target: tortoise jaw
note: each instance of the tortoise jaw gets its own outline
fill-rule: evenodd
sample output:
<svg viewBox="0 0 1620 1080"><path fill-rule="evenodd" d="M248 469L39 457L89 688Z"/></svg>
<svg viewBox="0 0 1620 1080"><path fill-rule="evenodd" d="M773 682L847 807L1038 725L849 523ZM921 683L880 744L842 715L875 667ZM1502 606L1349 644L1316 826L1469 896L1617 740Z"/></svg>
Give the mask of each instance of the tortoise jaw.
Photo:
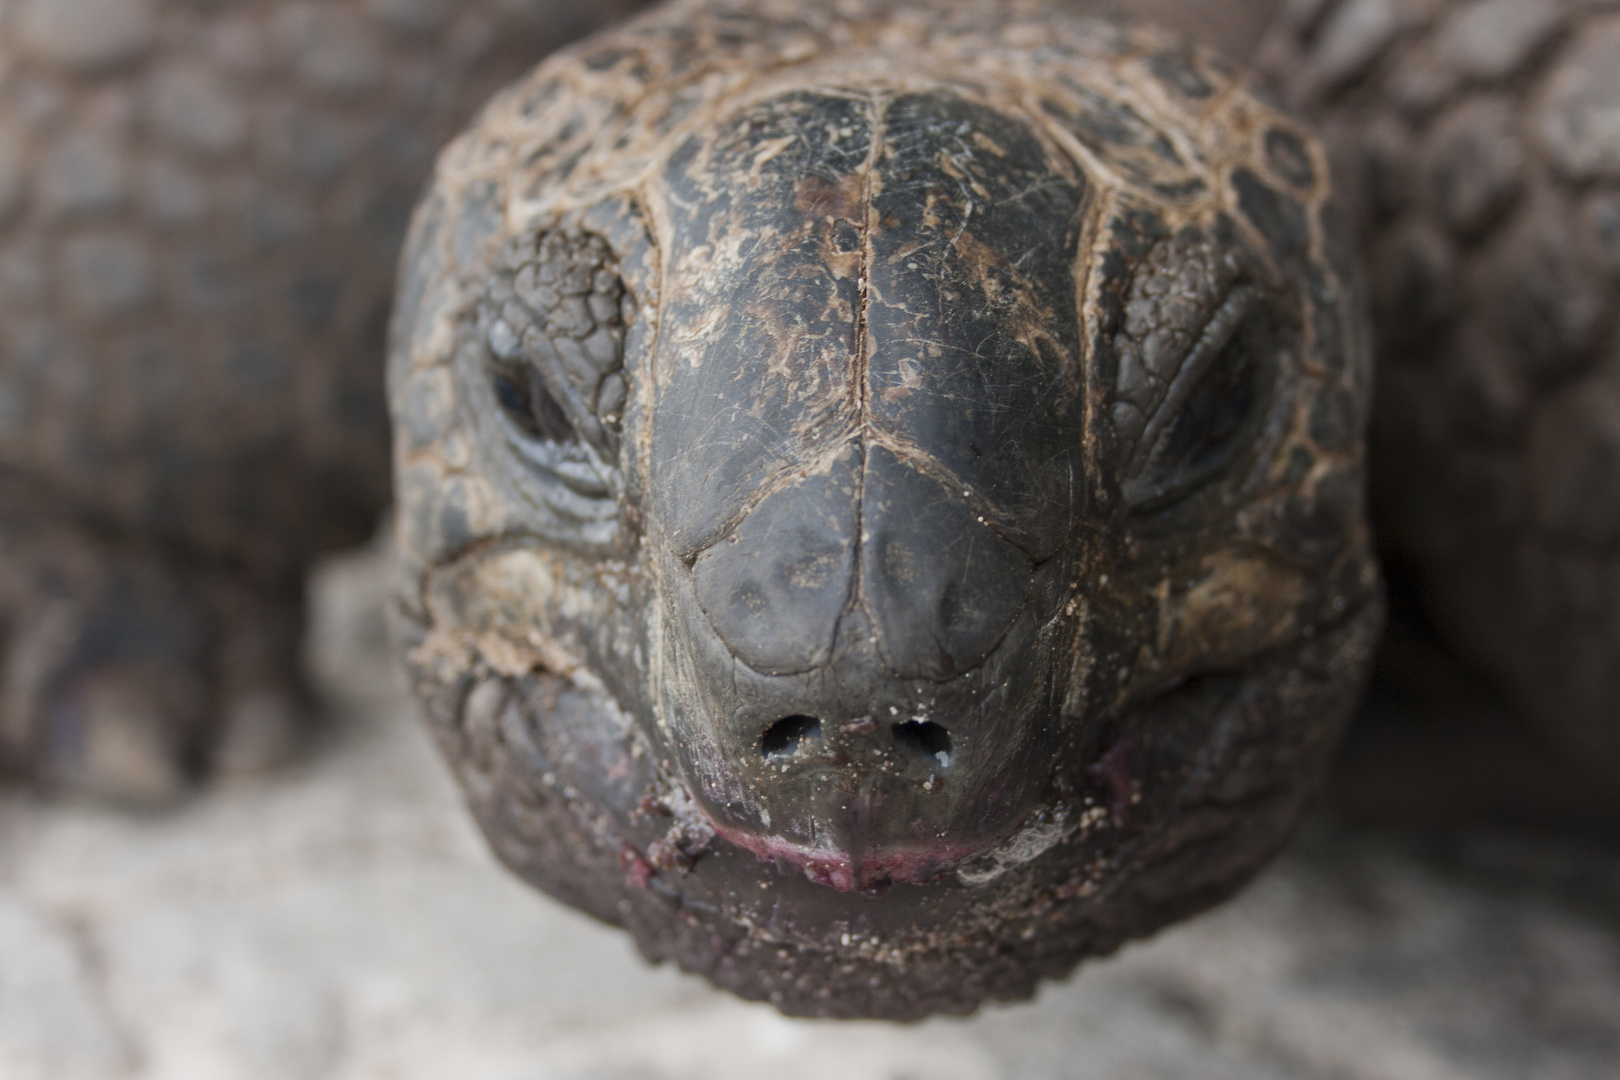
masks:
<svg viewBox="0 0 1620 1080"><path fill-rule="evenodd" d="M801 871L810 881L844 892L880 891L892 884L929 884L949 875L959 864L999 844L1044 798L1047 788L1045 772L1020 756L978 762L973 747L929 750L950 744L947 725L914 719L880 723L863 716L858 722L818 724L822 733L756 762L741 754L708 763L710 770L723 770L731 784L699 783L694 789L696 800L718 836L764 860ZM712 796L721 787L732 787L737 797L721 800Z"/></svg>
<svg viewBox="0 0 1620 1080"><path fill-rule="evenodd" d="M819 847L798 843L776 834L741 829L723 822L713 821L717 836L767 861L800 871L809 881L842 892L863 892L876 897L895 884L925 885L941 880L961 864L995 845L992 839L976 840L965 844L944 842L920 846L872 843L844 846L834 843Z"/></svg>

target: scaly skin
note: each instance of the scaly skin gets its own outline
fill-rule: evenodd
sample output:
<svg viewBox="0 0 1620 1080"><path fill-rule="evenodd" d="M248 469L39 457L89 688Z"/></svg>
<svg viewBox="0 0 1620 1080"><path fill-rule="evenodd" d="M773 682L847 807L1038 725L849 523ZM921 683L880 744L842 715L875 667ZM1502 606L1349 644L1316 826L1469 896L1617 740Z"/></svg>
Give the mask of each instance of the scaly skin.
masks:
<svg viewBox="0 0 1620 1080"><path fill-rule="evenodd" d="M1040 980L1229 896L1286 840L1359 695L1382 612L1363 508L1361 428L1370 395L1367 342L1319 148L1212 59L1165 38L1038 2L686 0L559 54L501 95L444 155L408 242L389 362L399 505L399 642L437 735L499 856L532 883L632 933L643 951L797 1015L914 1018L1029 994Z"/></svg>
<svg viewBox="0 0 1620 1080"><path fill-rule="evenodd" d="M1330 152L1369 271L1377 337L1377 392L1371 431L1371 491L1381 542L1410 567L1427 609L1448 644L1561 746L1569 767L1620 776L1620 383L1620 18L1613 4L1575 0L1490 0L1443 2L1326 0L1295 4L1273 33L1262 61L1291 105L1316 124Z"/></svg>
<svg viewBox="0 0 1620 1080"><path fill-rule="evenodd" d="M281 753L300 699L294 662L303 570L316 554L363 539L386 502L388 437L382 388L383 340L398 240L437 149L490 93L552 49L634 4L517 0L254 0L216 5L155 0L7 0L0 7L0 513L8 523L0 576L6 637L0 765L43 782L147 799L169 794L210 760L243 767ZM129 575L145 582L139 627L111 636L94 628L117 623L132 603L109 582ZM107 738L125 748L111 757L92 748Z"/></svg>

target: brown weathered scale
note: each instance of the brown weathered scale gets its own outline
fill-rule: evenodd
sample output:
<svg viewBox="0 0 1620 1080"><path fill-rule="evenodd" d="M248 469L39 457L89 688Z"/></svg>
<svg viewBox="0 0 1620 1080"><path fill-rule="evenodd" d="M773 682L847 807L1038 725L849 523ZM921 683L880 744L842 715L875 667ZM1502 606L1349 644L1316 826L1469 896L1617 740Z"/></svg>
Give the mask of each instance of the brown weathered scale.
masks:
<svg viewBox="0 0 1620 1080"><path fill-rule="evenodd" d="M1368 346L1325 159L1305 132L1246 90L1224 65L1165 36L1038 3L789 3L690 0L558 55L498 97L443 157L408 244L391 349L401 556L399 623L416 689L494 847L530 882L633 933L643 951L796 1014L909 1018L1029 993L1036 982L1229 895L1285 840L1351 711L1369 666L1381 608L1364 517L1361 430L1370 392Z"/></svg>
<svg viewBox="0 0 1620 1080"><path fill-rule="evenodd" d="M169 797L197 770L254 766L284 751L299 709L295 656L304 569L317 553L363 539L386 502L388 441L382 372L386 320L399 239L437 148L493 90L548 51L633 4L570 5L546 0L238 0L229 4L153 0L12 0L0 4L0 611L5 629L0 766L55 786L151 800Z"/></svg>
<svg viewBox="0 0 1620 1080"><path fill-rule="evenodd" d="M1620 11L1601 1L1511 0L1435 3L1346 1L1293 3L1264 51L1265 65L1292 104L1317 123L1334 159L1357 241L1367 261L1378 340L1378 392L1371 433L1373 506L1382 544L1416 584L1423 608L1449 644L1564 752L1552 784L1568 789L1590 775L1612 804L1613 778L1620 774L1620 293ZM1507 788L1528 763L1518 759L1494 781Z"/></svg>

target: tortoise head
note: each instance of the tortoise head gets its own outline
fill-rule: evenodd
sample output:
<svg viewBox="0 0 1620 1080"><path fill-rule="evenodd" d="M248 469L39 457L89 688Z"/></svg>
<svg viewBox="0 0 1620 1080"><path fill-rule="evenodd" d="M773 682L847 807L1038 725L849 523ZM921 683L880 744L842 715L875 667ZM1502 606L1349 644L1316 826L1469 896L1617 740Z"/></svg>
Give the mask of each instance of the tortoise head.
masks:
<svg viewBox="0 0 1620 1080"><path fill-rule="evenodd" d="M1277 800L1242 843L1275 845L1349 712L1378 614L1360 502L1366 371L1348 272L1335 262L1325 167L1309 140L1203 63L1112 28L1079 22L1089 52L1045 53L1027 42L974 47L972 78L936 78L930 64L873 46L786 62L723 92L697 69L632 96L612 87L650 62L612 49L546 65L448 155L414 230L393 353L412 666L497 846L536 880L597 911L568 871L538 867L534 837L518 842L481 740L522 738L543 764L526 767L580 805L570 849L618 845L631 886L697 895L713 874L715 910L740 904L738 848L844 893L915 884L969 891L1006 876L1087 897L1122 879L1131 852L1209 850L1181 817L1213 800ZM1239 813L1206 829L1216 848L1238 832Z"/></svg>

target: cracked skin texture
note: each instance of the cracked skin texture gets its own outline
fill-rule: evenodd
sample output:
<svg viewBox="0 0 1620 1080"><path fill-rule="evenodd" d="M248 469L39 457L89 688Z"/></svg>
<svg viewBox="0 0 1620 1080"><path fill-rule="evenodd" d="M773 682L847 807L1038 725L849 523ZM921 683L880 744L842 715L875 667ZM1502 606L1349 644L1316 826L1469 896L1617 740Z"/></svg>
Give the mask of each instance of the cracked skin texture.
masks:
<svg viewBox="0 0 1620 1080"><path fill-rule="evenodd" d="M1316 125L1329 151L1371 282L1379 367L1370 438L1371 498L1382 546L1417 581L1422 606L1444 641L1558 751L1553 782L1567 788L1588 775L1607 803L1620 762L1620 468L1620 126L1620 14L1609 5L1548 0L1373 4L1340 1L1303 4L1273 29L1260 60L1290 105Z"/></svg>
<svg viewBox="0 0 1620 1080"><path fill-rule="evenodd" d="M300 710L295 659L304 567L318 554L366 537L388 498L388 433L382 386L386 319L399 240L437 149L490 93L550 50L633 5L579 6L542 0L369 0L182 3L169 0L12 0L0 6L0 604L7 630L0 764L50 785L161 801L210 764L247 768L285 751L289 720Z"/></svg>
<svg viewBox="0 0 1620 1080"><path fill-rule="evenodd" d="M1040 3L858 2L832 6L690 0L559 53L499 96L442 157L409 239L390 346L400 553L397 628L416 692L485 832L505 863L537 886L632 933L642 951L796 1015L912 1019L1030 994L1039 981L1223 899L1288 837L1361 690L1382 611L1362 503L1362 428L1370 394L1368 346L1323 154L1303 131L1248 92L1223 63L1164 36Z"/></svg>

